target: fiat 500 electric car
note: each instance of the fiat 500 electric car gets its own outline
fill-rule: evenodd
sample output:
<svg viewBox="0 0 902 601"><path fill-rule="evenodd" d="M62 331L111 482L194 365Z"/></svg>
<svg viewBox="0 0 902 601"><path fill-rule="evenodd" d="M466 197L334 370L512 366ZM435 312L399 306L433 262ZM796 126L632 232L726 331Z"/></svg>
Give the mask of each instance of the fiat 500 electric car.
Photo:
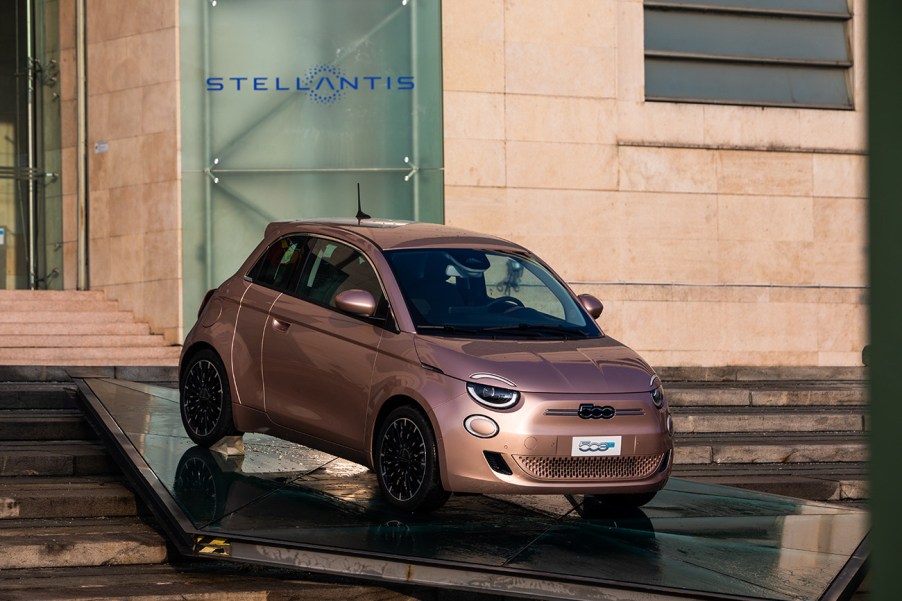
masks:
<svg viewBox="0 0 902 601"><path fill-rule="evenodd" d="M648 502L670 477L673 452L673 425L662 384L652 368L635 352L605 334L595 324L603 305L591 295L576 296L546 264L522 246L491 236L435 224L357 219L277 222L267 226L265 237L235 274L205 296L197 322L184 343L180 366L181 417L189 437L203 447L243 432L262 432L330 453L372 468L387 503L409 512L435 510L453 493L583 494L604 506L638 506Z"/></svg>

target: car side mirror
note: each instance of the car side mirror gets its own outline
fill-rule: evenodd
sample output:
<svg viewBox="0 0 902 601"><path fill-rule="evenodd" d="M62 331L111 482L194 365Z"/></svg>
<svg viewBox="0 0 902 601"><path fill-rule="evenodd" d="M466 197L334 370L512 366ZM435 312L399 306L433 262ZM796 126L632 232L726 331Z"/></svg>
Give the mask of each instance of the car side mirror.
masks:
<svg viewBox="0 0 902 601"><path fill-rule="evenodd" d="M373 315L377 308L375 299L371 293L367 291L359 289L351 289L340 292L334 299L335 306L342 311L356 315L368 317Z"/></svg>
<svg viewBox="0 0 902 601"><path fill-rule="evenodd" d="M591 294L582 294L577 297L582 306L593 319L598 319L602 313L603 309L603 303Z"/></svg>

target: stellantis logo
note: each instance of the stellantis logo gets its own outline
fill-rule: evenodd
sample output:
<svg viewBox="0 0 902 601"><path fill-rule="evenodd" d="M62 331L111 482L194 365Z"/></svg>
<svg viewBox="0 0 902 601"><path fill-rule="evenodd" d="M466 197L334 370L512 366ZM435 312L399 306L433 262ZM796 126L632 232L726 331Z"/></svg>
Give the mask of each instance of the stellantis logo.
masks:
<svg viewBox="0 0 902 601"><path fill-rule="evenodd" d="M340 68L330 65L319 65L308 70L305 75L292 77L246 76L218 77L208 77L205 83L207 92L303 92L312 100L321 104L335 104L348 94L371 91L404 92L413 90L415 86L414 76L358 75L346 75Z"/></svg>

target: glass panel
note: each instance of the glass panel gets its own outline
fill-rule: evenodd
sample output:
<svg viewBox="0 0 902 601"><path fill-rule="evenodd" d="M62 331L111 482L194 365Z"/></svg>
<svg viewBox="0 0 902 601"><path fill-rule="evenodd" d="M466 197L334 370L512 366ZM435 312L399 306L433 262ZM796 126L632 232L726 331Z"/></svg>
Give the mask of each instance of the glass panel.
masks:
<svg viewBox="0 0 902 601"><path fill-rule="evenodd" d="M29 288L62 288L62 212L60 110L59 66L60 62L59 0L18 0L0 4L0 231L0 289Z"/></svg>
<svg viewBox="0 0 902 601"><path fill-rule="evenodd" d="M850 61L844 21L719 14L662 10L645 10L645 35L647 51L677 52L736 57L810 60L843 62Z"/></svg>
<svg viewBox="0 0 902 601"><path fill-rule="evenodd" d="M507 593L519 575L549 581L548 596L568 594L567 582L620 587L617 598L642 594L628 592L637 587L655 598L755 599L779 601L837 598L826 594L832 583L856 577L846 564L869 530L867 513L851 508L672 478L650 504L632 511L593 513L559 495L533 496L454 495L442 509L429 515L402 515L389 510L380 498L375 475L365 468L311 449L258 434L245 434L246 454L228 457L194 445L184 434L179 415L179 393L175 389L113 380L88 380L103 410L111 415L123 435L113 437L140 466L140 477L161 488L163 503L174 502L173 514L186 516L202 534L270 546L272 562L283 561L290 566L292 545L306 545L306 551L403 560L416 568L423 563L449 570L477 570L481 581L498 583L485 591Z"/></svg>
<svg viewBox="0 0 902 601"><path fill-rule="evenodd" d="M297 296L319 304L335 307L335 298L339 293L353 289L361 289L370 292L378 305L382 305L384 299L380 283L373 269L365 257L355 250L342 244L326 240L318 240L314 246L311 267L304 273L297 291Z"/></svg>
<svg viewBox="0 0 902 601"><path fill-rule="evenodd" d="M36 73L37 129L35 133L37 144L36 185L37 189L36 232L35 288L44 289L63 289L63 220L61 136L60 59L61 41L60 0L35 0L35 32L36 64L39 68Z"/></svg>
<svg viewBox="0 0 902 601"><path fill-rule="evenodd" d="M364 211L375 217L441 221L443 216L440 1L403 2L395 0L264 0L229 2L194 0L180 4L181 53L184 282L185 315L193 315L205 291L232 274L260 239L266 224L273 220L355 215L359 181Z"/></svg>
<svg viewBox="0 0 902 601"><path fill-rule="evenodd" d="M664 4L678 6L699 6L719 8L741 8L753 10L769 10L826 13L848 16L850 12L847 0L650 0L646 4L660 5Z"/></svg>
<svg viewBox="0 0 902 601"><path fill-rule="evenodd" d="M715 101L785 106L803 106L841 108L851 108L846 79L846 68L805 68L781 66L714 63L710 62L645 58L646 99L701 101Z"/></svg>
<svg viewBox="0 0 902 601"><path fill-rule="evenodd" d="M295 271L302 267L307 248L306 238L300 237L286 237L274 243L258 261L252 269L250 273L254 283L274 288L278 290L284 290L288 289L291 278Z"/></svg>

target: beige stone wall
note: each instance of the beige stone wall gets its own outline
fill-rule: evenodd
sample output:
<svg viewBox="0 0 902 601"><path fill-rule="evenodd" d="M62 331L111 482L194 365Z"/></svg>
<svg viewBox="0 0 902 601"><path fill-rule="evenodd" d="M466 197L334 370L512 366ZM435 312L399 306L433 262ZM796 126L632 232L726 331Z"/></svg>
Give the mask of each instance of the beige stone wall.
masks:
<svg viewBox="0 0 902 601"><path fill-rule="evenodd" d="M87 0L89 241L90 288L103 290L109 296L171 342L181 341L181 218L180 203L178 61L178 8L176 0L137 2L129 0ZM64 123L74 118L73 108L66 106L71 98L64 96ZM74 271L66 265L66 287L73 286ZM74 178L67 178L67 198L75 193ZM74 139L70 133L71 147L67 149L74 167ZM97 144L107 144L104 152Z"/></svg>
<svg viewBox="0 0 902 601"><path fill-rule="evenodd" d="M643 11L641 0L560 0L553 2L506 0L456 0L443 3L443 52L445 119L446 223L493 233L527 245L552 264L577 291L595 292L607 305L600 325L659 365L857 365L866 341L866 298L864 58L864 0L853 2L854 111L792 109L644 102Z"/></svg>

